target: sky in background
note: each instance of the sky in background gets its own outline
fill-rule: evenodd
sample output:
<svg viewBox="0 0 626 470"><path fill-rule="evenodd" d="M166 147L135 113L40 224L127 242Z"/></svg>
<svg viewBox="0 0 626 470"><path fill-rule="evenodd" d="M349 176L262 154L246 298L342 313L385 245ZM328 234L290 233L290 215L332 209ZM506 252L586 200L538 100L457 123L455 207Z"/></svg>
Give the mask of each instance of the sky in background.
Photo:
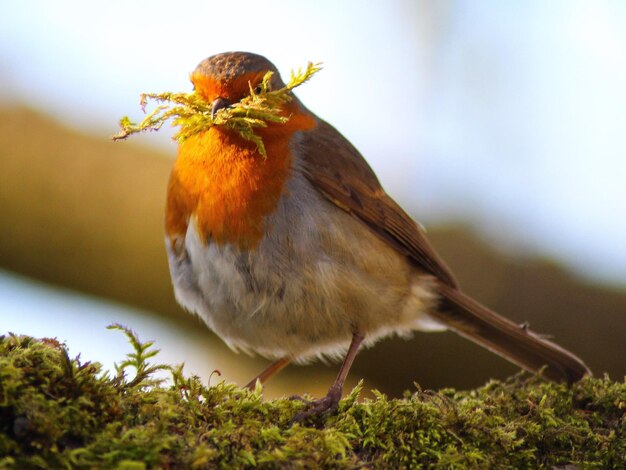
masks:
<svg viewBox="0 0 626 470"><path fill-rule="evenodd" d="M284 74L308 61L324 61L325 69L297 92L307 106L341 130L365 155L392 196L427 224L460 219L471 223L497 243L554 256L590 277L626 285L626 59L626 2L569 0L513 2L399 1L205 1L39 1L25 1L0 4L0 100L28 103L77 128L104 136L115 133L117 120L125 113L139 119L138 96L141 91L189 91L188 73L206 56L228 50L249 50L268 56ZM151 134L137 140L175 150L164 136Z"/></svg>

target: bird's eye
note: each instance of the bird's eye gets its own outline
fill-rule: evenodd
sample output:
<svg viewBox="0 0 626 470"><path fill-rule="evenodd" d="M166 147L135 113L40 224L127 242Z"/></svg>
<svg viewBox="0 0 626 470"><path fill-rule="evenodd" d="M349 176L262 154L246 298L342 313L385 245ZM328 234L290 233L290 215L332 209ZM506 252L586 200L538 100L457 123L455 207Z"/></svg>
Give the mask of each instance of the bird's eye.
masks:
<svg viewBox="0 0 626 470"><path fill-rule="evenodd" d="M255 94L259 94L264 91L263 87L262 82L255 87L254 92ZM266 91L272 91L268 83L268 86L266 87Z"/></svg>

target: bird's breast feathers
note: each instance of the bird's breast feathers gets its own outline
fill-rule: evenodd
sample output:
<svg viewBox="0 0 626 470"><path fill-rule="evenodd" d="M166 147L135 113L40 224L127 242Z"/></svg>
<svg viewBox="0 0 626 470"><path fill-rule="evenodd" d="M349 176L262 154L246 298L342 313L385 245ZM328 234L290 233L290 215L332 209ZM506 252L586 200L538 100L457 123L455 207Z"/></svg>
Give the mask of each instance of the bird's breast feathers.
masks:
<svg viewBox="0 0 626 470"><path fill-rule="evenodd" d="M262 225L262 236L254 247L243 249L236 243L219 243L202 235L197 213L193 214L183 235L169 234L167 241L170 268L177 298L182 305L196 313L233 348L277 358L287 356L297 360L305 360L322 354L331 355L342 353L355 330L366 332L370 343L385 335L432 327L424 313L436 303L431 276L414 272L403 256L365 228L363 224L329 202L315 190L299 170L296 162L273 211L265 216Z"/></svg>
<svg viewBox="0 0 626 470"><path fill-rule="evenodd" d="M239 137L212 127L205 133L194 135L180 145L179 154L170 177L166 211L166 230L169 236L185 234L189 221L193 217L200 240L223 244L235 244L242 249L253 248L263 236L265 216L274 211L281 195L291 167L291 155L287 148L275 149L271 158L262 158L257 154L255 146Z"/></svg>

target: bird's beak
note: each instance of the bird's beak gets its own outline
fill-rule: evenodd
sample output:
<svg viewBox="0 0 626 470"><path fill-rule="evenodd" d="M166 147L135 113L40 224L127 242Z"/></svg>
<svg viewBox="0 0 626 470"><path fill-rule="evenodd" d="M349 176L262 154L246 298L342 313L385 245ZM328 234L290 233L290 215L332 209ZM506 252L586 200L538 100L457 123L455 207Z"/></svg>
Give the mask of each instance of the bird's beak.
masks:
<svg viewBox="0 0 626 470"><path fill-rule="evenodd" d="M211 111L211 119L213 119L216 113L221 109L229 107L231 103L227 100L223 98L219 97L212 102Z"/></svg>

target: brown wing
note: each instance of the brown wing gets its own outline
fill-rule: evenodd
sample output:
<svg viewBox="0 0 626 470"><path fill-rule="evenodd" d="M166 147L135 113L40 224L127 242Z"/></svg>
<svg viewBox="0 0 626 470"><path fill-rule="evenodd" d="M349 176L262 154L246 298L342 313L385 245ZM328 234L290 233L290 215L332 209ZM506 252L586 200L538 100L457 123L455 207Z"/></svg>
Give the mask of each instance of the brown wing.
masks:
<svg viewBox="0 0 626 470"><path fill-rule="evenodd" d="M385 193L373 171L355 147L335 129L326 122L319 120L318 126L311 131L302 133L302 140L299 146L303 157L303 169L307 178L322 194L339 207L359 219L367 225L378 235L399 251L405 254L424 270L435 275L444 283L452 287L458 287L457 281L443 261L435 252L419 227L392 198Z"/></svg>
<svg viewBox="0 0 626 470"><path fill-rule="evenodd" d="M304 133L302 143L303 169L307 177L320 192L336 205L359 219L400 252L405 254L420 267L438 277L440 281L439 292L443 298L440 307L430 314L458 333L529 370L537 372L545 365L544 375L554 380L562 380L570 383L592 374L585 364L574 354L542 338L524 326L520 326L488 309L461 292L455 279L445 264L434 251L419 227L384 191L374 173L356 149L338 132L330 125L320 120L318 127L312 131Z"/></svg>

